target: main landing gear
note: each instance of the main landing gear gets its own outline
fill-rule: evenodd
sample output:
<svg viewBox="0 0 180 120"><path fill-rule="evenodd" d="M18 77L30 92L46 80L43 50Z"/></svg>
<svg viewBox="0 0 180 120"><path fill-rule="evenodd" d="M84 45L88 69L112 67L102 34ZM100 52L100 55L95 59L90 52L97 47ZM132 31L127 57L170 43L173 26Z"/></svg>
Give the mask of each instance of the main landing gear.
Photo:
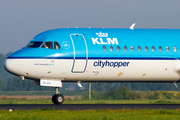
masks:
<svg viewBox="0 0 180 120"><path fill-rule="evenodd" d="M62 104L64 101L64 96L59 93L58 91L58 87L54 88L56 89L56 95L55 93L52 97L52 102L55 104Z"/></svg>

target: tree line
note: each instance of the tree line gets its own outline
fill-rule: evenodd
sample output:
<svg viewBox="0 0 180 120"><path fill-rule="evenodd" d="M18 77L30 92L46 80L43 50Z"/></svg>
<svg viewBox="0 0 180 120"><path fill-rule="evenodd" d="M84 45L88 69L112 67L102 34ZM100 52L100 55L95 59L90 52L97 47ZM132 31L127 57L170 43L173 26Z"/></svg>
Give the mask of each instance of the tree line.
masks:
<svg viewBox="0 0 180 120"><path fill-rule="evenodd" d="M149 99L153 100L162 99L180 99L180 92L174 91L148 91L144 92L140 91L133 91L127 87L122 87L120 88L119 88L115 90L104 92L98 91L94 91L96 90L91 91L91 99L94 100L128 100L145 99ZM89 99L89 94L88 92L84 92L81 99Z"/></svg>

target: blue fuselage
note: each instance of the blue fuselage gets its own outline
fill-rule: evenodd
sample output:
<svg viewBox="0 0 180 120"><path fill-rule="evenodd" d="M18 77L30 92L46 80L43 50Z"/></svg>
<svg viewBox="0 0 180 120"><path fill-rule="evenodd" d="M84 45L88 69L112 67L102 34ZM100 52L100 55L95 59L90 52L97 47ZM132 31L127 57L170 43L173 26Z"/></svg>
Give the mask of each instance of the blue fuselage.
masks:
<svg viewBox="0 0 180 120"><path fill-rule="evenodd" d="M39 48L27 48L21 49L12 54L7 58L43 58L52 59L52 58L56 59L67 58L71 59L74 58L73 46L71 41L70 34L82 34L85 38L87 45L88 55L88 59L122 59L126 58L131 59L180 59L180 52L178 52L180 37L180 29L137 29L133 30L127 29L88 29L84 28L80 29L68 29L57 29L48 31L41 33L32 39L32 41L58 41L61 47L59 50ZM82 47L78 45L78 51L77 58L85 57L81 53L85 50L80 48ZM102 37L95 34L100 32L109 34L107 37ZM111 39L116 38L118 42L115 41L114 43L110 42L108 44L107 38ZM173 48L175 45L177 48L177 52L173 52ZM107 51L103 51L103 46L106 46ZM155 51L151 51L153 45L155 47ZM166 47L168 46L170 50L167 53ZM113 47L113 51L109 50L111 45ZM116 50L118 45L120 47L120 51ZM124 46L127 46L127 51L124 51ZM134 47L134 51L130 50L132 45ZM138 51L138 46L141 46L141 51ZM145 46L148 46L148 51L145 51ZM162 51L159 51L159 46L162 46ZM62 42L66 41L65 45ZM92 43L94 39L94 44Z"/></svg>

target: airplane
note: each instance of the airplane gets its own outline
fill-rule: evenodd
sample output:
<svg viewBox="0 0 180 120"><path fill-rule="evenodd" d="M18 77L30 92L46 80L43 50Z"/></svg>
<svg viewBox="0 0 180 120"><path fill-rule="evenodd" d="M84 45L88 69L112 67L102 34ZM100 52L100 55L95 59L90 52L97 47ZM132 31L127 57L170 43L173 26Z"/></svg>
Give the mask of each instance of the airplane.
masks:
<svg viewBox="0 0 180 120"><path fill-rule="evenodd" d="M4 68L9 72L20 77L24 80L25 78L33 80L36 85L51 87L55 87L56 92L52 97L52 102L55 104L62 104L64 101L64 96L59 93L59 87L63 87L63 82L76 82L81 87L81 82L153 82L172 82L177 88L176 82L178 82L180 78L180 43L179 45L180 37L180 29L139 29L141 28L134 29L134 24L129 28L62 28L45 31L37 35L23 48L13 53L6 58L4 62Z"/></svg>

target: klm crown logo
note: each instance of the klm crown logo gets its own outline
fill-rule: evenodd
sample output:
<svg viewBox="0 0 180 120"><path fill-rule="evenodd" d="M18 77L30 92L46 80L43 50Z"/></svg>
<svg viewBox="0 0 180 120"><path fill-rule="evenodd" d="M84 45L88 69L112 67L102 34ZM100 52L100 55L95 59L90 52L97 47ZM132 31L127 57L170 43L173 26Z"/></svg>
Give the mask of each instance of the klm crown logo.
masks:
<svg viewBox="0 0 180 120"><path fill-rule="evenodd" d="M98 33L94 33L99 37L94 38L94 37L91 38L94 45L95 44L113 44L111 45L115 44L119 44L118 41L118 39L116 38L110 38L108 37L108 33L102 33L101 31Z"/></svg>
<svg viewBox="0 0 180 120"><path fill-rule="evenodd" d="M98 33L95 34L99 36L97 37L108 37L108 33L102 33L101 31Z"/></svg>

